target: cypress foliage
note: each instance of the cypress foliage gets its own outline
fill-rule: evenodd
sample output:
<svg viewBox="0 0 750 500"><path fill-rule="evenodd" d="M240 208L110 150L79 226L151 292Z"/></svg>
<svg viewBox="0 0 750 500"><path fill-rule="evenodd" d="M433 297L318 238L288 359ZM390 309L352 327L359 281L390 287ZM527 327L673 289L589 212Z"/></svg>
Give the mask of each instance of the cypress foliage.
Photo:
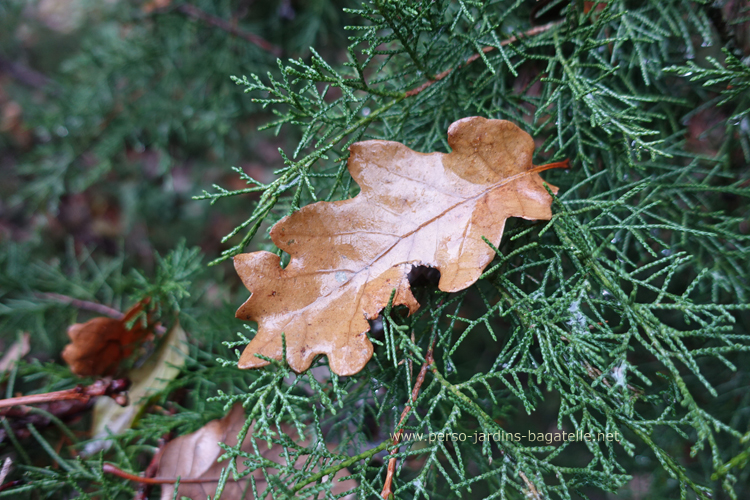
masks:
<svg viewBox="0 0 750 500"><path fill-rule="evenodd" d="M77 193L112 192L132 219L147 221L158 257L135 256L133 243L88 249L74 238L65 250L44 246L49 227L34 228L24 242L4 242L0 254L0 327L7 344L21 330L31 331L47 355L15 367L6 377L8 395L66 389L79 381L54 359L65 342L64 328L84 315L52 293L123 309L149 296L162 323L178 317L190 336L190 355L178 378L161 391L133 429L112 438L112 448L92 456L75 456L85 445L72 430L86 429L85 422L58 422L19 441L6 418L4 450L14 456L17 485L0 496L132 498L138 485L101 471L104 460L136 474L145 468L160 436L191 432L242 402L255 435L281 448L291 460L306 454L303 468L280 467L235 447L225 447L227 458L240 457L250 469L225 468L215 498L227 482L262 468L275 498L334 498L324 477L346 467L356 480L359 499L381 496L391 465L393 498L624 498L739 499L749 495L750 421L748 216L750 141L750 48L745 37L750 13L729 1L722 5L687 0L510 2L374 0L342 9L320 2L299 9L292 21L289 2L273 8L253 5L236 29L259 34L288 55L274 64L273 51L204 21L237 17L237 3L195 4L202 14L174 5L148 12L121 4L88 12L100 19L81 36L75 57L67 58L40 91L13 83L8 93L24 108L24 118L39 143L26 152L12 136L5 139L18 188L3 194L5 212L31 224L45 210L62 210ZM421 310L409 318L388 306L372 362L355 377L336 377L322 358L303 374L294 374L283 361L253 372L236 369L237 356L256 330L233 319L233 311L247 295L226 263L235 254L260 248L275 251L266 231L275 221L309 203L347 199L359 192L345 168L349 144L366 139L396 140L420 152L447 151L446 130L454 120L475 115L514 121L537 140L535 164L571 159L570 170L545 172L545 179L560 188L549 223L510 219L496 258L473 288L450 295L429 286L415 287ZM252 159L267 142L281 146L278 167L268 179L229 165ZM196 201L171 189L179 164L189 160ZM192 227L214 223L223 219L225 249L198 239ZM159 161L152 179L139 179L132 152L154 152ZM4 7L4 24L17 27L24 15L21 3ZM572 435L606 436L586 442L562 437ZM418 372L434 356L418 392ZM276 432L281 423L292 423L291 436ZM249 130L258 123L271 132L261 135ZM405 432L403 443L393 446L394 432ZM345 24L349 41L336 37Z"/></svg>

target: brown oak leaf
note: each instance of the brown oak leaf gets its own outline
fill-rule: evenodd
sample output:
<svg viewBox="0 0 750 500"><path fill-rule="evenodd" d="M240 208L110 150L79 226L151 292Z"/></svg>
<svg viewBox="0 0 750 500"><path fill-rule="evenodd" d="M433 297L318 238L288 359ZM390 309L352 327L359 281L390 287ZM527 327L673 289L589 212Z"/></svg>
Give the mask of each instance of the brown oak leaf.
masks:
<svg viewBox="0 0 750 500"><path fill-rule="evenodd" d="M347 168L362 190L355 198L336 202L319 202L305 207L278 222L271 230L271 240L291 256L289 264L281 269L278 255L265 251L236 255L233 264L252 296L236 311L237 318L258 321L258 333L241 355L239 368L255 368L269 363L255 354L282 360L282 337L285 333L287 362L297 373L308 369L316 355L327 354L332 371L340 375L351 375L361 370L371 357L374 349L366 334L371 321L385 308L394 290L393 306L404 305L412 314L420 307L410 290L408 274L415 266L429 266L440 271L439 289L450 293L472 286L496 254L483 238L498 246L508 216L534 220L550 220L552 199L538 173L549 168L568 167L568 161L541 166L533 166L534 139L511 122L470 116L452 124L447 132L451 154L415 152L398 142L375 140L352 144Z"/></svg>
<svg viewBox="0 0 750 500"><path fill-rule="evenodd" d="M79 323L71 325L67 332L71 341L62 352L62 357L69 366L72 372L80 376L105 376L112 375L117 369L121 361L131 355L138 342L143 339L148 332L148 327L143 326L139 320L129 329L126 324L133 319L142 311L145 300L137 303L119 319L104 317L93 318L85 323Z"/></svg>
<svg viewBox="0 0 750 500"><path fill-rule="evenodd" d="M189 482L180 482L177 498L187 497L195 500L204 499L215 494L222 468L228 468L227 461L217 462L218 458L226 452L216 443L222 442L231 447L236 446L238 434L246 422L245 411L240 404L235 404L230 412L224 418L211 421L196 432L176 438L165 446L159 459L156 476L163 478L180 478ZM270 498L270 494L263 494L267 488L266 479L261 469L257 469L239 481L233 481L231 475L225 486L221 498L228 500L249 499L254 498L249 477L254 477L259 498ZM257 449L253 445L253 427L251 426L241 448L246 453L257 455L256 449L261 451L262 458L282 465L286 463L283 447L276 443L269 449L264 441L256 441ZM331 490L334 495L343 493L357 487L357 482L352 479L342 479L349 475L347 469L341 469L333 479ZM174 485L166 484L162 486L161 500L169 500L175 498ZM304 455L297 459L294 467L303 467L308 456ZM247 469L241 458L237 462L238 471L242 472ZM290 435L296 432L291 428L282 426L282 431ZM270 468L265 471L271 475L277 474L278 470ZM354 494L343 496L344 499L355 498ZM325 498L325 493L321 492L318 498Z"/></svg>

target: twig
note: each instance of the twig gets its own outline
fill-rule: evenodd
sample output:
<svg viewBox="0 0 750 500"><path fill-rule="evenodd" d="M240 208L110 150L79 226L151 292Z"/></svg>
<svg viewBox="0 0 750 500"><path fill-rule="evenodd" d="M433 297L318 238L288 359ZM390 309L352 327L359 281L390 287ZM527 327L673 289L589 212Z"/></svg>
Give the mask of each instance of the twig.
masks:
<svg viewBox="0 0 750 500"><path fill-rule="evenodd" d="M67 304L82 310L86 310L98 313L105 316L118 320L122 320L129 321L133 317L125 317L127 315L118 310L102 304L94 302L77 299L65 295L54 293L38 293L34 295L41 299L45 299L60 303ZM162 325L157 323L153 327L155 332L159 334L163 334L168 330ZM151 323L147 326L151 327ZM147 301L149 299L143 299Z"/></svg>
<svg viewBox="0 0 750 500"><path fill-rule="evenodd" d="M103 472L136 482L151 485L170 484L174 484L177 482L178 478L171 478L153 477L151 478L138 476L124 471L115 465L113 464L105 463L102 467ZM211 478L180 478L179 479L180 484L194 483L215 482L219 481L219 477ZM229 482L234 479L229 478Z"/></svg>
<svg viewBox="0 0 750 500"><path fill-rule="evenodd" d="M216 27L256 45L265 50L278 57L282 54L281 48L274 45L257 35L241 30L225 20L207 13L190 4L180 4L175 10L180 13L196 20L198 20L210 25Z"/></svg>
<svg viewBox="0 0 750 500"><path fill-rule="evenodd" d="M454 68L450 68L440 73L433 78L416 88L406 92L405 97L411 97L417 95L435 83L443 79L455 70L466 66L478 59L481 56L478 54L474 54L467 59L464 63ZM560 20L532 28L522 33L518 36L512 36L502 41L499 46L506 46L520 39L536 35L547 31L561 24L563 21ZM481 51L486 54L496 49L494 46L486 46Z"/></svg>
<svg viewBox="0 0 750 500"><path fill-rule="evenodd" d="M154 478L158 470L164 449L172 437L172 433L170 432L159 438L158 448L144 472L144 478ZM148 500L151 488L154 485L147 483L140 483L135 496L133 500Z"/></svg>
<svg viewBox="0 0 750 500"><path fill-rule="evenodd" d="M433 353L434 343L427 351L424 362L417 377L409 402L405 407L401 415L399 423L397 427L393 441L393 446L397 446L401 440L401 429L417 399L428 369L434 362ZM384 500L388 500L389 496L393 495L392 487L393 479L395 472L397 459L394 457L389 459L385 481L381 496ZM391 451L392 456L398 452L398 447Z"/></svg>
<svg viewBox="0 0 750 500"><path fill-rule="evenodd" d="M118 320L123 318L124 314L118 310L102 304L73 298L65 295L54 293L39 293L34 295L41 299L45 299L57 302L71 305L79 309L91 311Z"/></svg>
<svg viewBox="0 0 750 500"><path fill-rule="evenodd" d="M8 408L13 406L46 403L57 401L70 400L75 400L81 402L86 403L93 397L101 396L105 395L113 397L117 402L124 405L127 401L122 393L126 391L130 385L129 379L116 379L111 381L99 380L88 386L83 386L79 385L71 389L46 393L9 398L0 400L0 408Z"/></svg>
<svg viewBox="0 0 750 500"><path fill-rule="evenodd" d="M519 475L525 483L527 487L527 492L526 497L532 500L542 500L541 496L535 486L528 478L523 471L519 471Z"/></svg>
<svg viewBox="0 0 750 500"><path fill-rule="evenodd" d="M49 86L54 83L45 75L20 63L9 60L4 57L0 56L0 73L6 73L18 81L32 88L39 89Z"/></svg>
<svg viewBox="0 0 750 500"><path fill-rule="evenodd" d="M0 492L4 491L13 487L23 484L23 480L13 480L15 481L10 481L1 485L0 486Z"/></svg>
<svg viewBox="0 0 750 500"><path fill-rule="evenodd" d="M355 456L347 459L333 466L327 468L313 475L309 475L297 482L297 484L291 488L290 494L294 495L309 484L314 483L328 476L334 475L339 471L348 467L362 460L368 459L386 449L391 443L387 441L384 441L379 445Z"/></svg>

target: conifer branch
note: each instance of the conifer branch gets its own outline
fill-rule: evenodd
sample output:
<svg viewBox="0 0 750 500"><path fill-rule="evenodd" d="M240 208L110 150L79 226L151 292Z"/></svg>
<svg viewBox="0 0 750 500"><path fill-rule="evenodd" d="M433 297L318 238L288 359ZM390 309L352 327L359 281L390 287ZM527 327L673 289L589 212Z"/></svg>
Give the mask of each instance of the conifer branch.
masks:
<svg viewBox="0 0 750 500"><path fill-rule="evenodd" d="M225 31L233 35L243 39L259 47L277 57L282 56L282 51L280 47L272 44L260 36L245 31L240 29L231 23L223 19L205 12L191 4L184 3L176 7L175 11L193 19Z"/></svg>

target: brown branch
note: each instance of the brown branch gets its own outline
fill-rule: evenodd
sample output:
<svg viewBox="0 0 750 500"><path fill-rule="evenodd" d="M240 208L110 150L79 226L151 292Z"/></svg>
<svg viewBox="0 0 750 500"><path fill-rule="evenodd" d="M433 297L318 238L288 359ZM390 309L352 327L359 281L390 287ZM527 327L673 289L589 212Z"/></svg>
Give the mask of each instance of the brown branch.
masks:
<svg viewBox="0 0 750 500"><path fill-rule="evenodd" d="M481 54L474 54L467 59L464 63L454 68L450 68L442 72L418 87L406 92L405 97L411 97L417 95L435 83L445 78L453 71L464 67L470 64L479 58ZM561 24L564 21L555 21L544 25L532 28L516 36L512 36L502 41L499 46L506 46L523 38L537 35ZM494 46L487 46L481 50L485 54L496 49Z"/></svg>
<svg viewBox="0 0 750 500"><path fill-rule="evenodd" d="M138 476L124 471L113 464L105 463L102 467L103 472L136 482L151 485L170 484L174 484L177 482L178 478L171 478L153 477L151 478ZM212 482L218 482L220 478L204 478L179 478L181 484ZM229 480L233 480L231 477Z"/></svg>
<svg viewBox="0 0 750 500"><path fill-rule="evenodd" d="M111 307L99 303L77 299L65 295L54 293L38 293L34 295L38 298L44 299L64 304L67 304L79 309L95 312L104 316L119 320L129 321L135 316L126 317L126 315L120 311ZM160 334L164 334L167 330L163 325L157 323L153 325L154 331ZM153 326L149 323L148 327ZM147 301L150 299L143 299Z"/></svg>
<svg viewBox="0 0 750 500"><path fill-rule="evenodd" d="M155 477L158 470L163 452L167 444L172 439L172 433L170 432L160 438L158 444L158 448L144 472L143 478L151 479ZM142 482L140 483L135 496L133 500L149 500L152 484Z"/></svg>
<svg viewBox="0 0 750 500"><path fill-rule="evenodd" d="M94 302L77 299L65 295L54 293L39 293L34 295L41 299L45 299L56 302L71 305L79 309L91 311L118 320L123 319L124 314L118 310L105 305Z"/></svg>
<svg viewBox="0 0 750 500"><path fill-rule="evenodd" d="M281 48L272 44L260 36L241 30L224 19L214 16L205 12L190 4L181 4L174 10L186 16L223 30L229 33L245 40L265 50L278 57L282 54Z"/></svg>
<svg viewBox="0 0 750 500"><path fill-rule="evenodd" d="M395 436L393 440L393 446L397 446L401 440L401 429L411 411L413 406L416 401L425 378L428 369L434 362L433 353L434 343L428 350L414 386L409 402L405 407L401 415L399 423L396 429ZM397 460L395 457L389 459L387 472L381 496L384 500L388 500L389 496L393 495L392 486ZM391 451L392 455L398 453L398 447Z"/></svg>
<svg viewBox="0 0 750 500"><path fill-rule="evenodd" d="M1 485L0 486L0 492L4 491L11 488L12 487L19 486L23 484L23 480L13 480L15 481L10 481Z"/></svg>
<svg viewBox="0 0 750 500"><path fill-rule="evenodd" d="M50 86L53 82L45 75L20 63L13 61L2 56L0 56L0 73L6 73L18 81L32 88L39 89Z"/></svg>
<svg viewBox="0 0 750 500"><path fill-rule="evenodd" d="M71 389L46 393L9 398L0 400L0 408L7 408L15 406L37 404L68 400L73 400L86 403L93 397L101 396L105 395L113 397L117 402L124 405L127 401L123 394L130 386L130 381L126 379L116 379L111 381L99 380L88 386L83 386L79 385ZM0 414L5 413L0 410Z"/></svg>
<svg viewBox="0 0 750 500"><path fill-rule="evenodd" d="M541 496L534 484L530 481L523 471L519 471L519 475L525 483L527 487L526 497L532 500L542 500Z"/></svg>

